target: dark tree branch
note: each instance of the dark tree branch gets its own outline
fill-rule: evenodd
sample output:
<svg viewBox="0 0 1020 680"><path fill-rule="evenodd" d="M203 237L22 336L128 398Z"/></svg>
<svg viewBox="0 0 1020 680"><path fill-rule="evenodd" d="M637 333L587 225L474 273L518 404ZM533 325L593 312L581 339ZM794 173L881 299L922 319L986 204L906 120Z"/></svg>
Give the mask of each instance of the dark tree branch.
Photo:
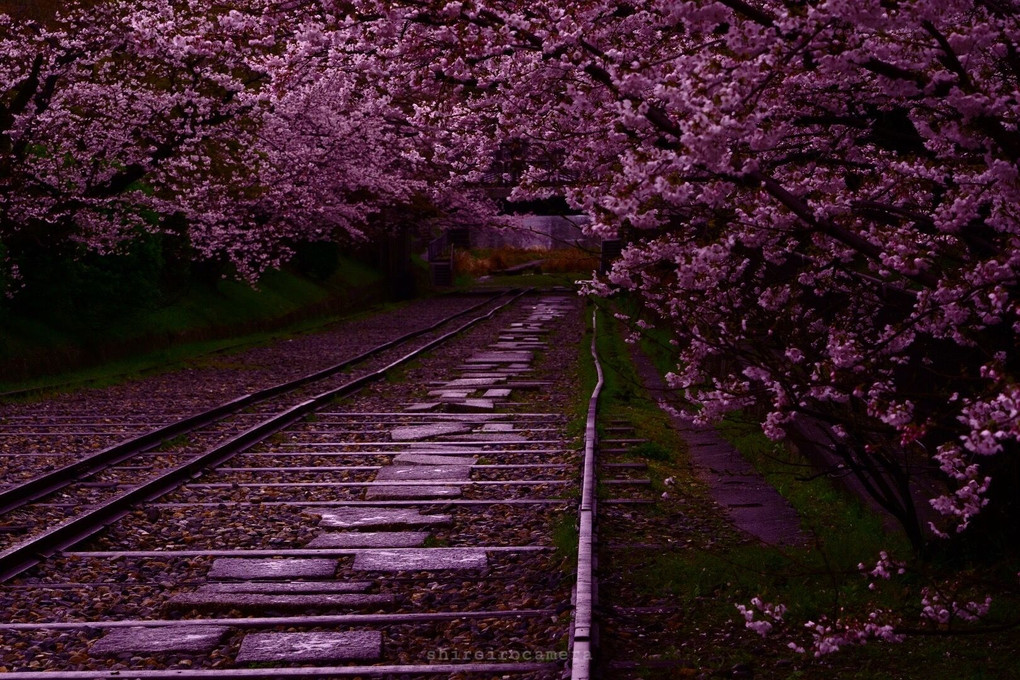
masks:
<svg viewBox="0 0 1020 680"><path fill-rule="evenodd" d="M929 34L933 36L943 52L943 56L940 60L945 66L959 77L961 85L970 90L972 87L972 83L962 64L946 38L931 21L927 20L922 22L922 26Z"/></svg>

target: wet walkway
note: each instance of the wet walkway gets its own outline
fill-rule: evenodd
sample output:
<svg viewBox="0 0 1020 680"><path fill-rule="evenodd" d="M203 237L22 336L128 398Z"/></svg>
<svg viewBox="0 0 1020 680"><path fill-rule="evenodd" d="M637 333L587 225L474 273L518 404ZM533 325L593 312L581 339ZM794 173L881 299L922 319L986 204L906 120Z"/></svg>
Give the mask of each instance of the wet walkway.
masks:
<svg viewBox="0 0 1020 680"><path fill-rule="evenodd" d="M808 537L801 531L798 515L791 505L741 456L737 450L711 427L699 426L675 415L670 415L671 425L688 444L692 463L696 473L707 483L711 496L723 509L736 527L767 544L784 546L803 545ZM638 350L632 350L632 358L644 387L654 399L670 402L671 394L662 377L649 359Z"/></svg>

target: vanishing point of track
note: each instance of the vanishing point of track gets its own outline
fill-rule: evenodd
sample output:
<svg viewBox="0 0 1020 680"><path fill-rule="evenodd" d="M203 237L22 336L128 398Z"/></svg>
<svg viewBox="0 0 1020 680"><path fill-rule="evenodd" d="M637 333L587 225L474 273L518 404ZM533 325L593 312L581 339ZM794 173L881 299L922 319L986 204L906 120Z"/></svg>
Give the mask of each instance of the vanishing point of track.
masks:
<svg viewBox="0 0 1020 680"><path fill-rule="evenodd" d="M569 411L576 402L581 302L571 293L509 296L487 302L432 331L439 336L378 366L347 374L339 366L273 390L261 390L241 402L103 450L104 461L87 458L0 492L0 501L15 514L53 512L71 515L0 552L3 575L0 667L12 678L134 678L518 677L531 678L588 677L592 628L593 475L595 397L591 397L586 435L573 438L566 429ZM222 439L197 456L177 456L165 442L211 430ZM561 538L577 524L582 528L577 573L568 572ZM75 502L66 478L85 477L85 488L108 492L96 503ZM222 416L237 418L241 409L249 410L245 428L216 426Z"/></svg>

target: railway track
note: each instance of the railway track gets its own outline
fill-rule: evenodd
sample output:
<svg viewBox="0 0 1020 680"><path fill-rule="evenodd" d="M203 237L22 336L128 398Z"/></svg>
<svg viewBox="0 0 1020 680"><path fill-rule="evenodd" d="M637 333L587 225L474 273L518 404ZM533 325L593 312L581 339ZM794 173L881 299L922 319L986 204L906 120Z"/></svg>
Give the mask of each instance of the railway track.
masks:
<svg viewBox="0 0 1020 680"><path fill-rule="evenodd" d="M287 340L232 355L215 352L179 370L102 389L81 389L32 403L21 403L16 399L35 395L34 390L0 395L0 453L8 473L0 481L0 490L24 482L42 469L57 469L94 453L205 412L238 406L237 401L253 403L291 390L372 359L383 362L386 346L404 336L405 342L459 316L493 303L498 295L481 300L475 296L448 296L418 301L393 310L336 322L313 334L298 335Z"/></svg>
<svg viewBox="0 0 1020 680"><path fill-rule="evenodd" d="M156 471L173 469L199 459L205 452L238 436L274 414L326 391L339 388L436 339L472 313L478 319L509 300L500 295L477 302L459 304L424 323L406 319L399 326L385 326L365 336L374 344L350 343L338 362L315 366L317 370L266 385L219 403L187 401L187 405L201 409L187 413L130 412L138 398L110 403L101 399L98 413L90 398L88 410L67 409L55 414L45 405L5 415L0 433L6 448L0 456L5 472L0 488L0 578L10 576L15 564L9 552L55 524L69 521L83 509L100 505L153 477ZM60 503L53 503L53 495L58 494ZM44 507L29 505L42 500ZM121 438L110 446L111 438Z"/></svg>
<svg viewBox="0 0 1020 680"><path fill-rule="evenodd" d="M58 536L46 531L32 547L8 549L0 601L1 668L11 678L119 678L516 677L531 678L588 677L591 639L591 527L594 479L581 468L593 456L594 396L586 436L571 436L566 425L579 389L575 370L584 325L575 295L548 294L517 298L470 321L471 327L430 340L428 346L282 409L188 461L93 506L106 508ZM81 501L57 492L13 512L68 511ZM578 558L572 541L580 498L582 535ZM96 479L119 483L113 467Z"/></svg>

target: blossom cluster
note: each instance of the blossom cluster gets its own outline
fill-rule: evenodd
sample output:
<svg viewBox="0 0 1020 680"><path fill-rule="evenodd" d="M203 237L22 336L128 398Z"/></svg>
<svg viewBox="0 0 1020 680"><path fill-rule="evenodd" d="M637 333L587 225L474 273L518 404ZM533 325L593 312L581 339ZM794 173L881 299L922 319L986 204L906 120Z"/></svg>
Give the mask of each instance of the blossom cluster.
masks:
<svg viewBox="0 0 1020 680"><path fill-rule="evenodd" d="M874 567L870 569L863 563L858 564L858 568L861 572L874 579L890 580L894 573L898 575L902 575L906 573L906 563L891 559L886 551L880 551L879 558L876 562ZM869 590L876 590L876 581L869 582Z"/></svg>
<svg viewBox="0 0 1020 680"><path fill-rule="evenodd" d="M838 651L841 647L866 644L868 641L875 640L895 643L902 642L905 636L895 632L895 626L885 621L889 614L881 609L869 613L867 620L862 623L837 620L830 622L824 619L817 622L808 621L805 625L812 637L813 656L818 657ZM791 642L791 648L803 654L804 650Z"/></svg>
<svg viewBox="0 0 1020 680"><path fill-rule="evenodd" d="M814 656L818 657L835 652L848 645L861 645L871 640L879 640L889 642L899 642L905 639L903 635L896 632L891 613L885 610L874 610L868 614L867 619L862 622L837 620L829 621L825 616L816 621L807 621L803 626L811 636L810 649ZM767 603L756 597L751 600L751 607L737 603L736 607L744 620L746 628L766 637L773 633L778 626L784 623L785 606L781 604ZM807 649L795 640L790 640L787 644L788 648L800 654L806 653Z"/></svg>
<svg viewBox="0 0 1020 680"><path fill-rule="evenodd" d="M971 601L960 603L953 601L946 603L941 595L932 588L923 588L921 617L941 625L949 624L954 618L971 623L975 622L987 615L993 599L988 595L983 601Z"/></svg>
<svg viewBox="0 0 1020 680"><path fill-rule="evenodd" d="M775 624L783 623L783 617L787 608L781 604L773 604L764 602L760 598L756 597L751 599L751 608L741 604L734 605L744 619L746 628L754 631L764 638L773 630ZM755 618L759 614L763 616L759 619Z"/></svg>
<svg viewBox="0 0 1020 680"><path fill-rule="evenodd" d="M692 403L691 416L707 421L754 403L763 408L762 428L776 439L809 418L832 432L831 455L899 519L917 546L928 540L911 482L917 470L941 466L933 454L955 446L987 458L1015 451L1020 435L1014 396L1019 386L1012 362L1020 320L1016 292L1020 267L1020 97L1010 55L1020 41L1019 16L994 4L964 0L879 3L677 0L642 3L581 3L567 12L559 1L416 4L365 0L366 11L387 12L434 52L434 81L460 97L473 126L560 154L561 166L576 179L565 189L572 206L591 215L594 235L623 238L628 244L608 275L587 287L594 294L631 291L643 302L645 319L674 333L680 361L668 381ZM963 529L996 490L990 461L977 460L978 471L966 479L944 474L935 527L943 535ZM548 192L538 169L524 176L514 196L535 198Z"/></svg>
<svg viewBox="0 0 1020 680"><path fill-rule="evenodd" d="M112 0L79 8L73 3L46 25L0 16L0 237L9 263L1 280L11 281L20 256L37 248L63 248L70 242L98 252L114 252L143 232L168 232L184 238L196 257L229 261L240 276L251 280L290 257L294 243L326 239L342 241L364 238L389 216L418 203L440 216L448 212L467 220L488 213L486 201L474 200L442 147L448 134L415 118L412 111L417 66L378 55L386 21L361 21L334 3L240 0L225 5L204 0Z"/></svg>

